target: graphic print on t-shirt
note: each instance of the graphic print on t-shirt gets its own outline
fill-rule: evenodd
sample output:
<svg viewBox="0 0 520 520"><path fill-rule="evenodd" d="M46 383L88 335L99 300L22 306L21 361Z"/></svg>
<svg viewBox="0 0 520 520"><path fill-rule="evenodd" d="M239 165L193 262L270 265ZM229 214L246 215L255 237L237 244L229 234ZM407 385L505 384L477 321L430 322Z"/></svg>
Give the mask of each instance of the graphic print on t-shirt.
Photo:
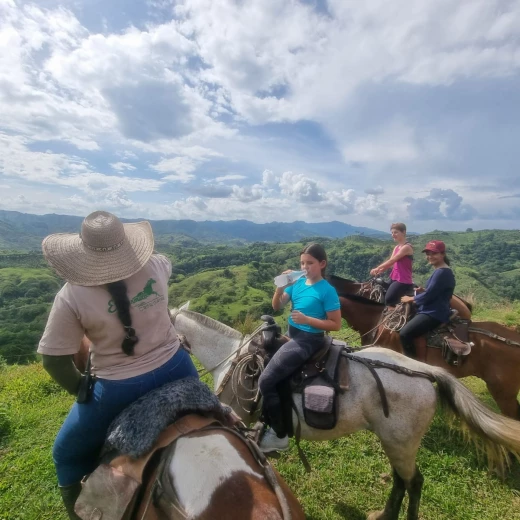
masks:
<svg viewBox="0 0 520 520"><path fill-rule="evenodd" d="M151 277L146 283L142 291L141 291L130 300L131 306L138 309L138 310L143 311L151 307L164 300L164 296L156 292L153 288L153 284L158 283ZM108 313L115 313L117 309L113 300L110 300L108 304ZM157 296L151 300L149 300L149 297L155 295Z"/></svg>

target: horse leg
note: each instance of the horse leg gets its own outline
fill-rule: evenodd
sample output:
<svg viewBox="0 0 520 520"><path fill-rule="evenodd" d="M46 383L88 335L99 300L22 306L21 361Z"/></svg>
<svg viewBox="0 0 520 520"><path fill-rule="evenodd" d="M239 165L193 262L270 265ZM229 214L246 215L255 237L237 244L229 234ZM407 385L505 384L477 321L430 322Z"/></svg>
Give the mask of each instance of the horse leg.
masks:
<svg viewBox="0 0 520 520"><path fill-rule="evenodd" d="M373 512L367 518L367 520L397 520L405 494L406 489L404 480L400 477L394 467L393 470L393 484L391 492L383 511Z"/></svg>
<svg viewBox="0 0 520 520"><path fill-rule="evenodd" d="M413 476L409 479L405 480L399 474L397 470L393 467L393 484L391 492L383 511L374 512L367 517L367 520L398 520L403 498L407 490L409 497L409 502L407 516L407 520L418 520L419 516L419 508L424 478L416 465Z"/></svg>
<svg viewBox="0 0 520 520"><path fill-rule="evenodd" d="M506 388L504 382L493 380L488 380L486 383L487 388L503 414L516 420L520 420L520 405L517 399L519 388Z"/></svg>
<svg viewBox="0 0 520 520"><path fill-rule="evenodd" d="M422 438L426 432L433 418L436 408L436 392L429 382L411 379L407 380L406 391L401 390L401 398L393 403L394 415L373 423L374 431L379 438L393 468L393 487L383 511L376 512L369 516L369 520L397 520L405 491L409 494L409 504L407 516L407 520L418 520L418 516L423 482L423 477L416 465L416 457Z"/></svg>
<svg viewBox="0 0 520 520"><path fill-rule="evenodd" d="M424 477L416 466L414 475L406 488L408 492L409 496L409 502L408 509L407 520L415 520L419 518L419 508L422 491L423 481L424 483Z"/></svg>

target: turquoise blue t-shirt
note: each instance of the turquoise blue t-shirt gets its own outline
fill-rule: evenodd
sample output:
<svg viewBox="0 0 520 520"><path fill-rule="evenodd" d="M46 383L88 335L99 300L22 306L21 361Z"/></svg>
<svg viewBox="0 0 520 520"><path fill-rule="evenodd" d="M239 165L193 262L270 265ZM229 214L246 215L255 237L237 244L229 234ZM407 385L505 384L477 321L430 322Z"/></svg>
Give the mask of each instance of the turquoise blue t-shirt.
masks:
<svg viewBox="0 0 520 520"><path fill-rule="evenodd" d="M288 293L292 302L292 309L299 311L307 316L319 319L326 319L328 312L334 311L340 309L340 302L336 290L331 286L327 280L323 279L312 285L306 285L306 276L296 281L293 285L286 288L284 292ZM297 324L289 317L289 325L305 331L315 333L324 331L306 324Z"/></svg>

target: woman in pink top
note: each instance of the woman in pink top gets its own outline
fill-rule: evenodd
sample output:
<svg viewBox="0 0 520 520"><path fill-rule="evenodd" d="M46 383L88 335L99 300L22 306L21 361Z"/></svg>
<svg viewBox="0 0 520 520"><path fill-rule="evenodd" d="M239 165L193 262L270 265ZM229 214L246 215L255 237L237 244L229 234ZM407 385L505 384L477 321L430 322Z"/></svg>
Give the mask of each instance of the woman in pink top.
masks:
<svg viewBox="0 0 520 520"><path fill-rule="evenodd" d="M371 276L375 276L382 273L391 267L392 269L390 276L391 282L387 290L385 297L385 304L388 306L394 306L399 303L402 296L413 294L412 268L413 256L413 249L410 243L406 241L406 227L404 223L392 223L391 230L392 237L397 243L390 258L375 268L370 271Z"/></svg>

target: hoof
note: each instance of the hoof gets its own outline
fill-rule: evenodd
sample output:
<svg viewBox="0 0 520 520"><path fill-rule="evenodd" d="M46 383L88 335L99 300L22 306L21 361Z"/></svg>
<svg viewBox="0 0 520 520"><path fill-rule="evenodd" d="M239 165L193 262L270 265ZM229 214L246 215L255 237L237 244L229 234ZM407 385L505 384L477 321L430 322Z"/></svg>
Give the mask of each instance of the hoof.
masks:
<svg viewBox="0 0 520 520"><path fill-rule="evenodd" d="M384 510L380 511L374 511L369 513L367 517L367 520L385 520Z"/></svg>

